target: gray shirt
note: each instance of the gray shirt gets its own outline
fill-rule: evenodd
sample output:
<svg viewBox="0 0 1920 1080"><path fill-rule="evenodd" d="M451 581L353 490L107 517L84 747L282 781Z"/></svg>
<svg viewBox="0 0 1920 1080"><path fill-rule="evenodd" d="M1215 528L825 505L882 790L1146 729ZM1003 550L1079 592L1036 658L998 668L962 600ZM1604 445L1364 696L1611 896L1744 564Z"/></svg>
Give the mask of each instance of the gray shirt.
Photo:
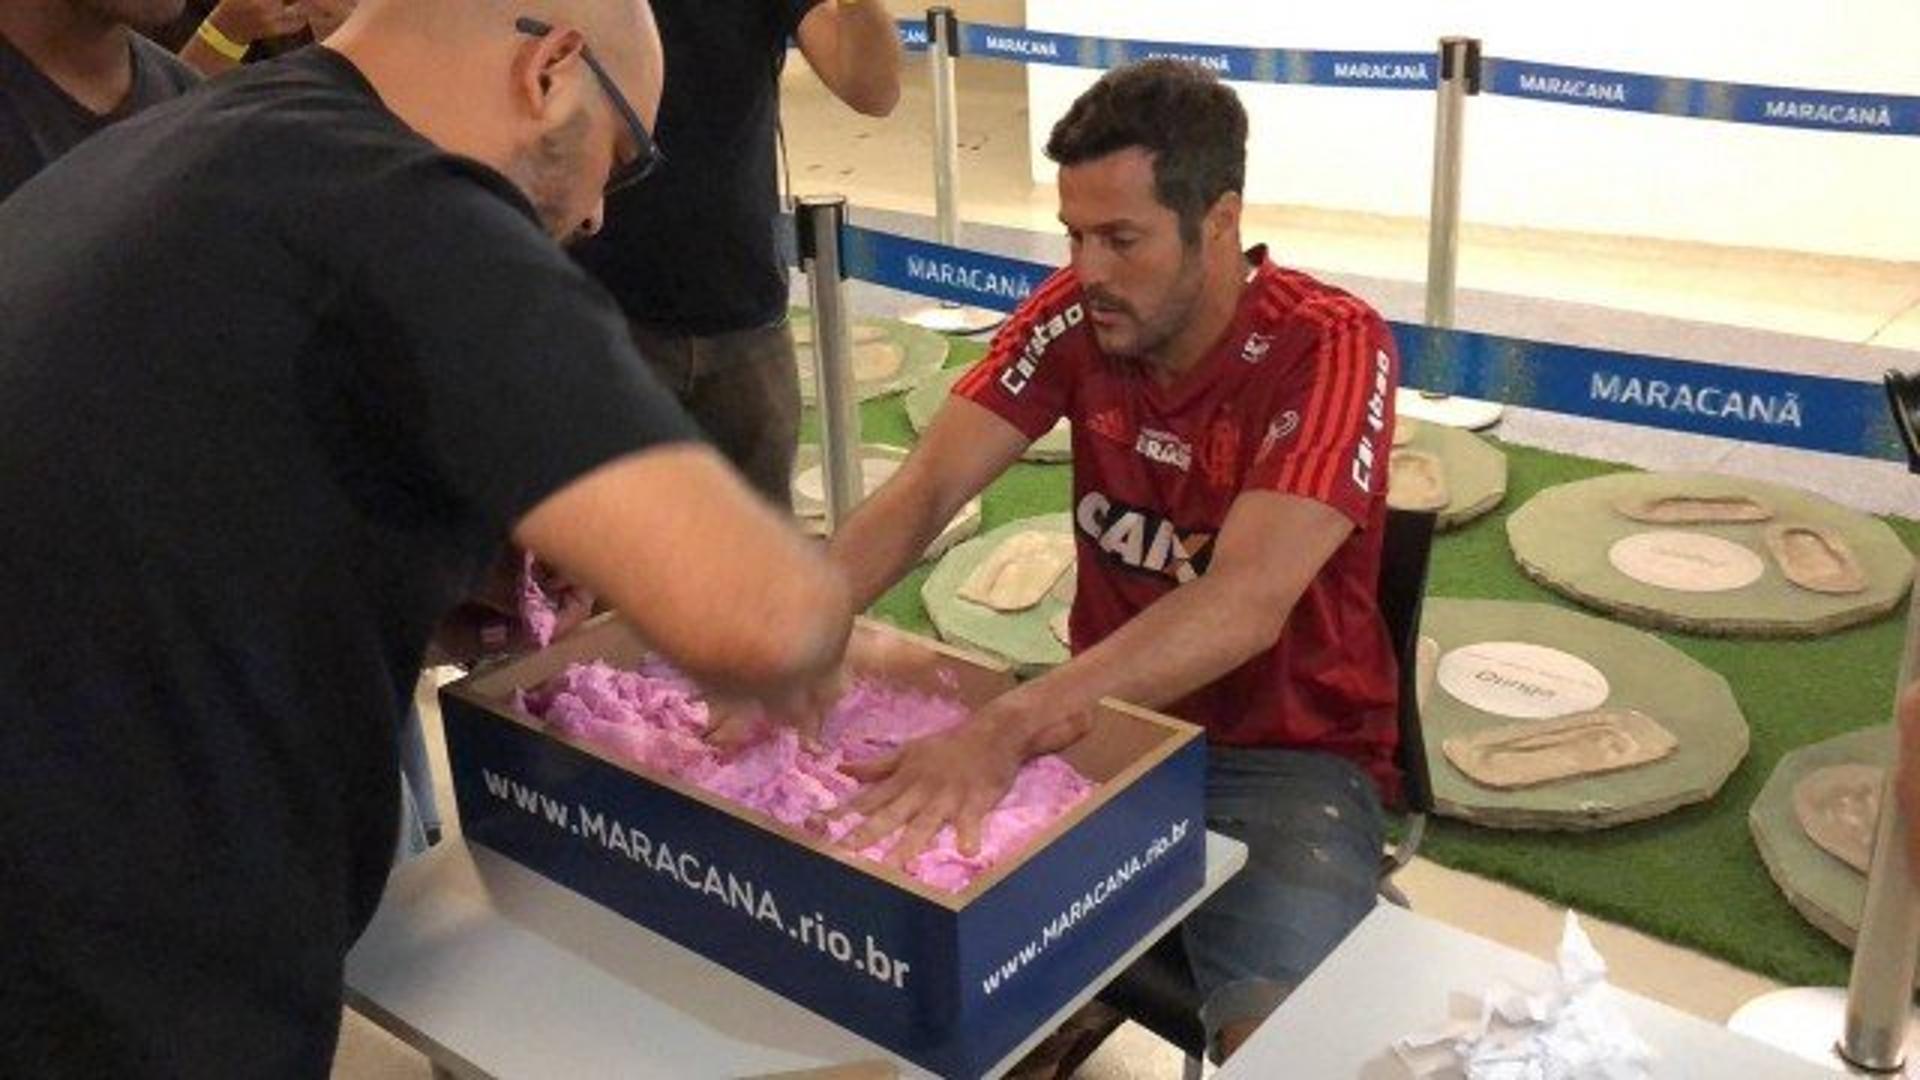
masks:
<svg viewBox="0 0 1920 1080"><path fill-rule="evenodd" d="M200 81L193 70L164 49L135 32L129 36L134 75L127 97L111 111L102 115L87 108L39 70L31 60L5 39L0 37L0 200L91 134L145 108L180 95Z"/></svg>

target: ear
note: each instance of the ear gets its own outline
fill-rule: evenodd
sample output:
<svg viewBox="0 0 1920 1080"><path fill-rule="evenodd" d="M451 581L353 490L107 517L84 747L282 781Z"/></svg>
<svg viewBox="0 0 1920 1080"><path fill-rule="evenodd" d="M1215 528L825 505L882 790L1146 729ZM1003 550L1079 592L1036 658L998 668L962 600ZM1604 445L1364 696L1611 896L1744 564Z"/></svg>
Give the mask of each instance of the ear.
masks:
<svg viewBox="0 0 1920 1080"><path fill-rule="evenodd" d="M514 98L531 117L544 116L555 107L556 101L577 96L579 80L587 69L580 56L586 40L577 29L565 25L555 27L542 36L524 38L514 57L511 72Z"/></svg>
<svg viewBox="0 0 1920 1080"><path fill-rule="evenodd" d="M1213 239L1222 240L1236 235L1239 231L1243 207L1243 197L1239 192L1229 191L1222 194L1209 209L1206 218L1206 230Z"/></svg>

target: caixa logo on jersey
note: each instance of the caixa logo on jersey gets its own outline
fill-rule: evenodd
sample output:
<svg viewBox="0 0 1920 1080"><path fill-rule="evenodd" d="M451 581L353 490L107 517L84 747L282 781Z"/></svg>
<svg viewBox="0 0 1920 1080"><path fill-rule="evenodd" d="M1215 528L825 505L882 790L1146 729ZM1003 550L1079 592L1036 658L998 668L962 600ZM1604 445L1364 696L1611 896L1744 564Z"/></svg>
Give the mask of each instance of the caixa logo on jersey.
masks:
<svg viewBox="0 0 1920 1080"><path fill-rule="evenodd" d="M1350 469L1351 479L1361 492L1371 492L1377 461L1376 441L1385 429L1385 413L1390 392L1391 358L1385 350L1376 350L1376 366L1362 431Z"/></svg>
<svg viewBox="0 0 1920 1080"><path fill-rule="evenodd" d="M1032 328L1019 359L1015 363L1003 370L999 381L1008 394L1019 396L1030 383L1047 348L1070 329L1084 321L1083 304L1075 303L1043 322L1036 322Z"/></svg>
<svg viewBox="0 0 1920 1080"><path fill-rule="evenodd" d="M1117 502L1096 490L1081 497L1074 516L1079 529L1109 561L1131 570L1164 575L1180 583L1190 582L1206 571L1210 558L1213 532L1183 530L1166 518L1150 510Z"/></svg>

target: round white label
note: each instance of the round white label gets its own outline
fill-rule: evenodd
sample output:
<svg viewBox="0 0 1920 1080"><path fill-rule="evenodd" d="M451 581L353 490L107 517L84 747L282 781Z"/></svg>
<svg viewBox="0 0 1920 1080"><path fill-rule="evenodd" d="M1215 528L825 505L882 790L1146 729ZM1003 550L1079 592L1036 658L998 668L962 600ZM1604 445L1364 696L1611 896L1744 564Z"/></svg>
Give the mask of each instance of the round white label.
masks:
<svg viewBox="0 0 1920 1080"><path fill-rule="evenodd" d="M1563 651L1526 642L1493 640L1455 648L1440 658L1436 681L1448 694L1470 707L1495 715L1517 719L1548 719L1600 708L1611 694L1606 676L1587 661Z"/></svg>
<svg viewBox="0 0 1920 1080"><path fill-rule="evenodd" d="M861 463L864 487L863 495L870 495L900 468L901 462L887 458L862 458ZM820 465L814 465L800 472L794 482L795 493L804 499L817 503L824 503L826 499L824 468Z"/></svg>
<svg viewBox="0 0 1920 1080"><path fill-rule="evenodd" d="M1764 574L1764 563L1759 554L1740 544L1705 533L1675 530L1660 530L1633 534L1614 543L1608 553L1609 562L1620 572L1637 581L1660 588L1691 593L1723 592L1742 588L1758 580Z"/></svg>

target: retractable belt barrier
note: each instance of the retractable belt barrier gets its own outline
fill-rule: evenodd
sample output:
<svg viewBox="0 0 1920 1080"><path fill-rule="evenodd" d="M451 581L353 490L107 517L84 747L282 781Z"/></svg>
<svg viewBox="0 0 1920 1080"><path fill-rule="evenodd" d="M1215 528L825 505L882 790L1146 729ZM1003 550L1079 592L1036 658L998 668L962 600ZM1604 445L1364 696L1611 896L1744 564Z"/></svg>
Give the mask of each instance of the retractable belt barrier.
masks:
<svg viewBox="0 0 1920 1080"><path fill-rule="evenodd" d="M1550 65L1488 56L1482 63L1485 93L1581 106L1760 125L1888 135L1920 135L1920 97L1809 90Z"/></svg>
<svg viewBox="0 0 1920 1080"><path fill-rule="evenodd" d="M1863 458L1906 461L1879 383L1647 355L1391 322L1402 362L1402 385L1426 391L1484 398L1514 406L1613 422ZM899 291L1002 311L1011 311L1056 270L1044 264L955 248L848 224L841 235L845 276ZM779 230L791 236L790 219Z"/></svg>
<svg viewBox="0 0 1920 1080"><path fill-rule="evenodd" d="M1484 60L1485 93L1560 104L1768 126L1888 135L1920 136L1920 96L1826 91L1564 66L1517 59L1489 57ZM958 45L962 56L1017 62L1104 69L1143 59L1169 57L1193 61L1229 80L1253 83L1416 90L1435 88L1437 60L1432 51L1339 51L1248 47L1101 38L986 24L963 24ZM928 48L928 27L924 20L897 20L902 46L912 52Z"/></svg>

